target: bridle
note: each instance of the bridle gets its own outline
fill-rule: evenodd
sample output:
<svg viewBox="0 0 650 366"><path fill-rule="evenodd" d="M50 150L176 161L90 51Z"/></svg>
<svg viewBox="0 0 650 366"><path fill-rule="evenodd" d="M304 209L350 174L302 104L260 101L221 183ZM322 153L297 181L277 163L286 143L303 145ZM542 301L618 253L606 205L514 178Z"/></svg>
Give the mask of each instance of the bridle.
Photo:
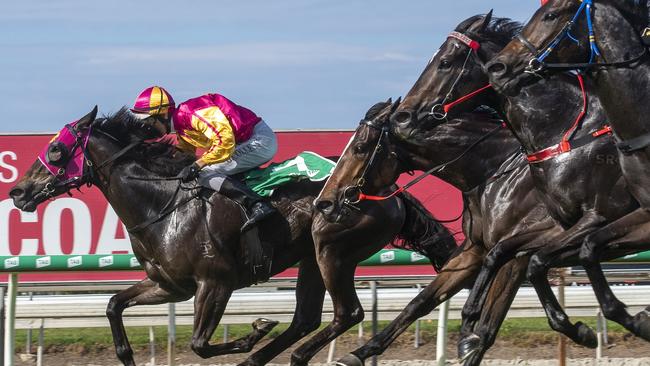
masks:
<svg viewBox="0 0 650 366"><path fill-rule="evenodd" d="M34 196L44 195L46 199L54 198L57 191L65 192L71 195L70 191L74 189L79 189L84 185L91 186L95 177L95 172L102 169L115 161L143 142L144 140L138 139L127 145L98 165L94 164L88 152L88 142L93 131L103 134L115 142L120 142L117 138L106 132L100 129L93 129L93 125L101 122L98 120L93 122L87 127L79 130L72 124L66 124L65 128L75 139L73 146L69 148L65 156L56 166L60 166L55 175L56 181L47 183L42 190ZM64 175L66 170L74 159L75 153L80 148L83 155L81 174L74 175L67 179L59 179ZM50 170L47 165L41 161L49 171Z"/></svg>
<svg viewBox="0 0 650 366"><path fill-rule="evenodd" d="M362 187L366 184L368 173L373 166L378 154L382 149L384 139L388 138L389 129L385 122L381 125L379 125L373 120L364 119L360 121L360 125L365 125L380 132L380 135L374 147L369 159L365 163L362 173L354 184L344 188L343 193L343 203L344 205L358 209L355 205L359 203L363 198L365 196L362 191ZM357 196L356 200L351 198Z"/></svg>
<svg viewBox="0 0 650 366"><path fill-rule="evenodd" d="M461 159L475 147L504 128L506 127L505 122L495 127L480 137L470 145L457 156L444 163L437 165L422 173L404 185L395 190L386 196L381 196L367 195L363 193L362 188L365 184L367 180L367 175L382 148L382 143L384 139L388 138L390 131L386 125L378 126L373 121L363 120L359 123L380 131L381 135L378 139L372 154L368 160L361 175L355 184L348 186L343 189L342 204L347 207L354 209L358 211L360 210L356 205L362 201L366 200L373 201L381 201L386 200L395 196L411 187L433 173L444 170L445 168ZM397 154L390 152L397 158ZM449 220L451 222L456 220Z"/></svg>
<svg viewBox="0 0 650 366"><path fill-rule="evenodd" d="M640 54L629 59L615 62L596 63L594 60L601 55L600 51L596 42L595 32L593 26L591 11L594 0L580 0L581 4L571 20L567 22L559 32L551 39L546 47L539 49L520 33L515 38L520 42L531 52L533 56L528 62L523 72L539 76L542 71L549 69L562 70L568 70L585 69L597 67L612 67L625 66L634 63L644 57L647 51L645 46ZM577 44L581 43L570 33L582 13L586 17L590 54L589 61L585 63L545 63L545 59L550 55L564 39L568 38Z"/></svg>
<svg viewBox="0 0 650 366"><path fill-rule="evenodd" d="M437 120L446 120L449 110L456 105L470 99L476 95L491 87L491 85L489 84L474 91L451 102L452 94L457 86L466 70L468 62L471 56L476 54L480 48L480 43L474 40L468 36L455 30L448 35L448 39L452 38L457 40L469 47L461 69L442 101L433 105L428 113L428 115Z"/></svg>

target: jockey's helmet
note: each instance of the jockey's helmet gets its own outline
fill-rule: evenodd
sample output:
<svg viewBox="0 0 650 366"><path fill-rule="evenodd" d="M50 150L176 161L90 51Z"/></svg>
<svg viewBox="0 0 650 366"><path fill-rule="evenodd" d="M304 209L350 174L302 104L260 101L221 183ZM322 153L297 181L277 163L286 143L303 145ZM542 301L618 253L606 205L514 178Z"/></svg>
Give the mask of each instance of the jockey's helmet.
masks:
<svg viewBox="0 0 650 366"><path fill-rule="evenodd" d="M134 113L140 115L144 115L160 117L164 119L169 119L175 108L175 103L170 93L160 86L151 86L140 93L136 99L133 108L129 109Z"/></svg>

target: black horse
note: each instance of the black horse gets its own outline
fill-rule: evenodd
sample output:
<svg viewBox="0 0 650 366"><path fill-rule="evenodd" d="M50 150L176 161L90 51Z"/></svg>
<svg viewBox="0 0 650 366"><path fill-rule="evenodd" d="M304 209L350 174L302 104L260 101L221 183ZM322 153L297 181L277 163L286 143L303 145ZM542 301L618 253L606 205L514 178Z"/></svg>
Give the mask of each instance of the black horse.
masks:
<svg viewBox="0 0 650 366"><path fill-rule="evenodd" d="M401 172L411 169L434 170L433 174L463 190L463 230L465 240L453 258L444 266L435 280L414 298L400 315L365 345L338 361L341 365L360 365L370 356L380 354L415 320L427 314L441 303L472 283L489 248L505 238L520 238L528 240L548 232L560 232L561 228L552 221L538 198L526 163L519 151L519 144L509 131L502 126L502 121L484 113L473 113L464 115L417 134L405 129L398 129L394 135L389 130L389 103L379 103L373 109L384 109L376 117L366 116L357 129L328 182L319 196L316 206L325 220L344 222L360 211L366 210L374 201L360 200L360 194L387 196L396 189L394 183ZM480 362L484 352L491 345L524 276L528 258L523 257L509 263L498 274L485 305L482 319L485 323L480 334L484 336L482 351L475 354L475 362ZM314 220L314 226L320 223L329 226L324 220ZM318 247L319 242L316 228L313 233Z"/></svg>
<svg viewBox="0 0 650 366"><path fill-rule="evenodd" d="M75 152L83 151L85 172L76 179L61 182L37 160L10 193L16 207L33 211L41 202L84 184L94 184L101 190L129 230L134 252L147 274L147 279L111 297L107 310L118 357L125 366L135 364L122 321L122 314L126 307L180 301L195 297L195 319L191 347L200 357L210 357L222 354L248 352L277 323L264 319L257 319L249 335L228 343L211 345L209 341L220 320L232 291L252 284L256 277L252 274L247 253L249 236L241 236L239 229L245 217L241 208L230 200L192 184L186 186L171 178L194 157L180 153L168 142L147 143L142 140L158 136L156 130L124 110L104 119L96 119L97 108L68 128L77 141L73 146L63 147L54 140L49 146L48 157L65 169ZM326 283L331 282L330 274L320 272L316 262L311 234L313 201L324 183L304 181L287 184L277 189L271 199L279 213L258 227L259 235L265 247L272 249L272 265L267 275L273 275L301 261L296 292L297 305L292 323L288 329L246 360L244 364L262 365L267 362L301 338L319 326ZM359 216L360 223L341 235L342 245L347 248L359 246L357 237L365 237L375 250L397 238L404 247L418 249L435 263L444 262L456 247L451 234L428 214L418 201L407 195L385 203L400 207L397 211L385 212L380 208Z"/></svg>
<svg viewBox="0 0 650 366"><path fill-rule="evenodd" d="M627 190L616 160L615 147L608 135L608 129L602 129L606 119L598 98L584 96L574 76L559 75L541 84L526 87L518 97L504 97L484 88L487 83L487 76L482 70L482 64L508 42L519 29L518 23L505 19L491 19L491 13L486 16L475 16L461 23L425 70L405 101L392 118L397 127L412 128L413 123L419 123L419 133L427 133L422 128L440 123L454 114L482 104L490 106L507 117L507 124L517 137L526 152L535 186L550 214L565 230L561 233L549 232L528 241L508 239L500 242L490 251L464 309L463 339L459 347L462 356L471 350L477 338L471 333L480 315L487 288L501 265L521 255L532 255L528 276L538 293L548 316L551 327L565 334L577 343L591 347L597 346L595 333L582 323L571 324L556 299L547 280L547 272L551 264L557 267L577 263L582 242L589 233L635 209L638 205ZM607 258L615 258L630 249L623 248L607 252ZM462 95L474 96L464 103L454 103L454 99L463 101ZM575 110L566 107L563 102L578 106ZM483 90L481 94L473 94L473 90Z"/></svg>
<svg viewBox="0 0 650 366"><path fill-rule="evenodd" d="M645 0L639 1L609 0L580 2L572 0L551 0L536 12L517 38L509 44L486 65L493 86L504 93L516 94L522 85L536 82L546 75L569 69L582 69L587 77L593 81L593 89L603 103L608 119L617 138L618 159L629 190L639 203L640 208L596 231L585 239L580 255L581 263L586 270L604 314L609 319L619 323L638 336L650 341L650 306L634 316L628 313L624 304L615 297L602 273L600 261L609 249L650 250L648 235L650 231L650 148L650 125L646 122L650 111L650 60L646 47L639 36L648 25L648 8ZM570 36L574 41L566 40Z"/></svg>

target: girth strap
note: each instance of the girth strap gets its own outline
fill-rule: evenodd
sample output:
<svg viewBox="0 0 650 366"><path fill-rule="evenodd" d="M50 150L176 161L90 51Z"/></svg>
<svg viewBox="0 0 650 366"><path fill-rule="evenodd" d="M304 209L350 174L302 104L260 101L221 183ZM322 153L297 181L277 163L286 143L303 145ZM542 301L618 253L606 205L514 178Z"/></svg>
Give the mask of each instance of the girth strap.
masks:
<svg viewBox="0 0 650 366"><path fill-rule="evenodd" d="M623 141L617 139L616 146L623 154L630 154L634 152L645 148L650 146L650 133L646 133L640 136L627 140Z"/></svg>

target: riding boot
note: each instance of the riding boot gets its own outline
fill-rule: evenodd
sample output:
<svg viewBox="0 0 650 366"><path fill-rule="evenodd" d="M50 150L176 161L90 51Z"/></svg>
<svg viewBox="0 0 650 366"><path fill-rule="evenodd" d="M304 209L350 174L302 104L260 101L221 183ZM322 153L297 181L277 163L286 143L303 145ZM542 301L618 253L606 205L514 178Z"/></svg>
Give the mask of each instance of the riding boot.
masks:
<svg viewBox="0 0 650 366"><path fill-rule="evenodd" d="M222 184L218 192L222 194L238 203L245 208L248 219L241 228L242 233L248 230L260 221L276 212L275 208L240 181L227 177Z"/></svg>

